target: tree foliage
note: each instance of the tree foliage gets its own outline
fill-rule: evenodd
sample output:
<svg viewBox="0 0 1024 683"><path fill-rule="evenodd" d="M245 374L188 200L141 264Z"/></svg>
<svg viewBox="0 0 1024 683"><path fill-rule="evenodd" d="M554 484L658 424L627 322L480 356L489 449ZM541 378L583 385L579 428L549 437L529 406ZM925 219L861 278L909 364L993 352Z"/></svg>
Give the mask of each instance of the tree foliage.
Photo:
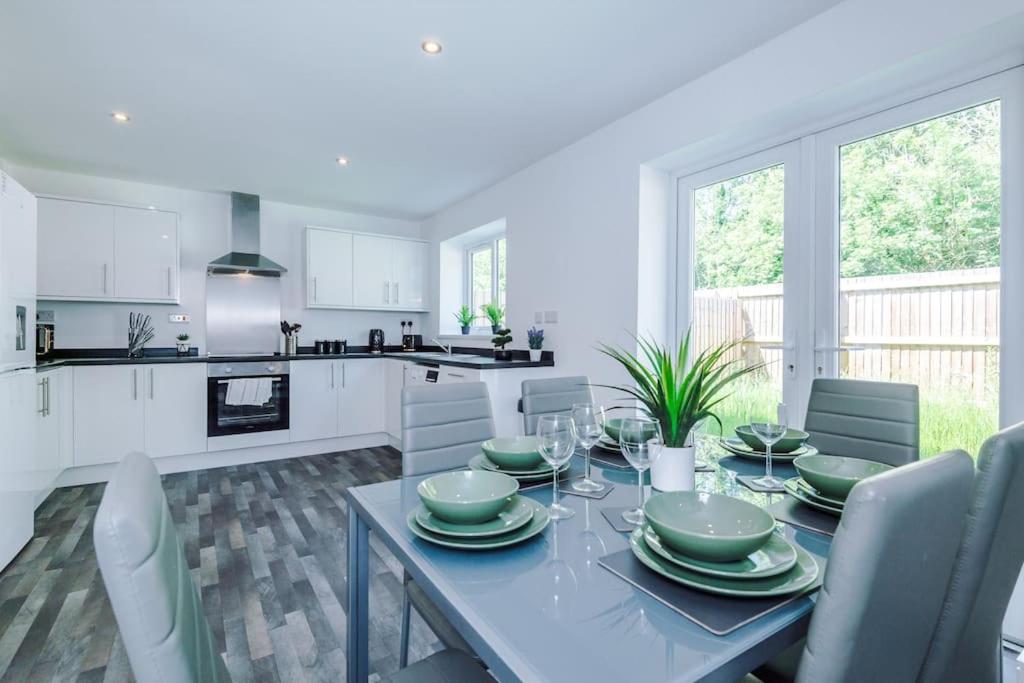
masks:
<svg viewBox="0 0 1024 683"><path fill-rule="evenodd" d="M990 267L999 265L1000 165L999 102L992 102L845 145L840 150L840 202L841 276L849 277ZM782 282L784 170L781 164L695 190L694 201L696 238L695 281L698 289Z"/></svg>

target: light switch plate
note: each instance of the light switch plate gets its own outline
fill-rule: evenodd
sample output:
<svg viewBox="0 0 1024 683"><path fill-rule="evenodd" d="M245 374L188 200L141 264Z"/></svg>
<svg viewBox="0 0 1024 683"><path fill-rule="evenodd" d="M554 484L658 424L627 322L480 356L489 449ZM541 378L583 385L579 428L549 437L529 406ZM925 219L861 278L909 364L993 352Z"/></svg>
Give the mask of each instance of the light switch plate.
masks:
<svg viewBox="0 0 1024 683"><path fill-rule="evenodd" d="M544 316L543 312L537 311L536 313L535 311L534 322L537 323L543 323L544 321Z"/></svg>
<svg viewBox="0 0 1024 683"><path fill-rule="evenodd" d="M544 311L544 323L558 323L558 311Z"/></svg>
<svg viewBox="0 0 1024 683"><path fill-rule="evenodd" d="M168 317L169 322L174 323L190 323L190 316L187 314L170 314Z"/></svg>

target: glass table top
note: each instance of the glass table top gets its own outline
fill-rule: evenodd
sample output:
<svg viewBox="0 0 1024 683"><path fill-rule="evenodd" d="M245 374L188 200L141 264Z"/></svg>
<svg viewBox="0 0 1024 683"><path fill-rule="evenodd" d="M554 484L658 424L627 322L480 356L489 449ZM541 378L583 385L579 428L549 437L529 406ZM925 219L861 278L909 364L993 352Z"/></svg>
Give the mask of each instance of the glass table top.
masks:
<svg viewBox="0 0 1024 683"><path fill-rule="evenodd" d="M524 679L599 681L650 680L689 681L709 675L776 632L807 615L814 605L812 596L799 599L725 636L716 636L663 605L597 564L600 557L629 547L627 534L615 531L599 512L603 508L636 505L636 470L617 469L594 462L593 478L614 484L614 489L601 500L561 494L561 502L577 511L573 518L551 523L541 535L519 545L491 551L467 551L438 547L415 537L406 526L406 515L420 503L415 489L422 476L349 489L362 516L406 564L412 563L515 674ZM754 493L736 480L736 475L763 473L763 463L730 455L707 436L698 445L697 458L715 466L714 472L696 473L697 490L724 493L764 506L781 500L783 494ZM781 524L777 531L807 549L822 566L832 539ZM546 505L552 501L551 483L522 493ZM774 463L777 476L795 476L795 470L788 463ZM570 476L583 474L583 452L576 453Z"/></svg>

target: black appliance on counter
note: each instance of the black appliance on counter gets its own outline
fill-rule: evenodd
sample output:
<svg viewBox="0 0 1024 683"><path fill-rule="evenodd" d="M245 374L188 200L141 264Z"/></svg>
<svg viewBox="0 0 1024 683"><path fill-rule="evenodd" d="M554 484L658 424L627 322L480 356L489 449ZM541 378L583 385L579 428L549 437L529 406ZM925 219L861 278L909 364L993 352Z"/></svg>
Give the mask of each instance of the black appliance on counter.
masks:
<svg viewBox="0 0 1024 683"><path fill-rule="evenodd" d="M384 349L384 333L382 329L375 328L370 330L369 335L368 344L370 353L379 354L383 353Z"/></svg>
<svg viewBox="0 0 1024 683"><path fill-rule="evenodd" d="M413 325L413 321L401 321L402 331L402 351L415 351L422 346L422 335L412 334Z"/></svg>
<svg viewBox="0 0 1024 683"><path fill-rule="evenodd" d="M289 363L279 361L208 363L208 438L289 429Z"/></svg>
<svg viewBox="0 0 1024 683"><path fill-rule="evenodd" d="M49 317L37 313L36 332L36 357L41 358L47 356L54 350L55 340L55 327L53 319L53 313L49 311Z"/></svg>

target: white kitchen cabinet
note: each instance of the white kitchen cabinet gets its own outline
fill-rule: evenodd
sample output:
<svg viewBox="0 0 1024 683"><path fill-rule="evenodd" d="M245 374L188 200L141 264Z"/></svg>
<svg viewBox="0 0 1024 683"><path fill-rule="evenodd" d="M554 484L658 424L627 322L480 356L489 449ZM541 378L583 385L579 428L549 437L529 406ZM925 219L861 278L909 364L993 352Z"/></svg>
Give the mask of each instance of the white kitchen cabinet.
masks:
<svg viewBox="0 0 1024 683"><path fill-rule="evenodd" d="M353 302L355 306L378 308L392 307L392 274L393 240L389 238L358 234L353 236Z"/></svg>
<svg viewBox="0 0 1024 683"><path fill-rule="evenodd" d="M40 485L37 467L35 461L36 451L34 422L36 406L36 372L32 369L0 373L0 464L0 569L7 565L33 536L33 512L37 490Z"/></svg>
<svg viewBox="0 0 1024 683"><path fill-rule="evenodd" d="M119 462L128 453L146 449L145 429L144 376L145 365L122 365L82 366L73 368L74 458L74 466L80 466Z"/></svg>
<svg viewBox="0 0 1024 683"><path fill-rule="evenodd" d="M177 302L178 297L178 237L177 214L172 212L116 206L114 210L114 296L119 299Z"/></svg>
<svg viewBox="0 0 1024 683"><path fill-rule="evenodd" d="M335 361L340 370L341 387L339 399L339 435L344 436L384 432L386 427L385 413L386 381L384 369L385 359L353 359Z"/></svg>
<svg viewBox="0 0 1024 683"><path fill-rule="evenodd" d="M339 433L339 403L341 364L345 361L323 360L304 360L290 364L290 411L289 426L291 441L304 441L336 437Z"/></svg>
<svg viewBox="0 0 1024 683"><path fill-rule="evenodd" d="M428 244L422 241L320 228L309 226L306 231L307 265L307 308L346 308L405 311L424 311L426 303L428 259Z"/></svg>
<svg viewBox="0 0 1024 683"><path fill-rule="evenodd" d="M394 438L401 440L401 395L405 380L406 362L393 359L385 359L386 391L385 405L386 417L386 432Z"/></svg>
<svg viewBox="0 0 1024 683"><path fill-rule="evenodd" d="M425 305L427 274L426 275L427 257L427 247L425 243L407 240L393 240L392 281L393 296L392 303L401 309L406 310L424 309Z"/></svg>
<svg viewBox="0 0 1024 683"><path fill-rule="evenodd" d="M45 481L41 481L35 502L38 504L51 487L53 482L65 466L62 460L61 446L64 433L62 422L62 374L60 369L40 373L36 375L36 465Z"/></svg>
<svg viewBox="0 0 1024 683"><path fill-rule="evenodd" d="M313 228L308 228L307 233L307 306L320 306L341 307L353 305L353 234L345 232Z"/></svg>
<svg viewBox="0 0 1024 683"><path fill-rule="evenodd" d="M149 364L140 366L139 373L144 395L145 429L145 453L151 457L158 457L203 452L207 451L207 407L206 394L207 380L205 363L170 363L166 364Z"/></svg>
<svg viewBox="0 0 1024 683"><path fill-rule="evenodd" d="M179 253L177 213L58 198L41 197L38 201L38 297L42 299L169 303L178 301Z"/></svg>
<svg viewBox="0 0 1024 683"><path fill-rule="evenodd" d="M113 296L114 258L114 207L109 205L47 198L38 198L38 282L37 289L39 298L107 298Z"/></svg>

